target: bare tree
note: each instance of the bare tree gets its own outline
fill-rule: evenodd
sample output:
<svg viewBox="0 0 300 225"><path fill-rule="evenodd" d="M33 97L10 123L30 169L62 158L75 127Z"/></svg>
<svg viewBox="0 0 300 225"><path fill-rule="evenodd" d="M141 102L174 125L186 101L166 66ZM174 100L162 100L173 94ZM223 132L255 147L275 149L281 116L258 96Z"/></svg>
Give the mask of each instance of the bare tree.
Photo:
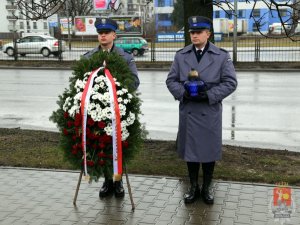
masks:
<svg viewBox="0 0 300 225"><path fill-rule="evenodd" d="M90 15L93 9L93 0L65 0L63 14L66 15L68 14L72 19L73 20L75 16L81 16ZM68 13L65 12L68 10Z"/></svg>
<svg viewBox="0 0 300 225"><path fill-rule="evenodd" d="M262 36L269 37L275 37L262 32L262 28L270 16L278 18L282 26L285 36L289 38L294 41L298 41L295 35L295 30L299 23L300 0L274 1L276 0L246 0L245 3L250 5L251 11L250 18L252 18L256 27L258 31ZM184 15L185 27L187 27L187 17L195 15L200 15L205 16L212 19L213 17L212 10L214 5L221 9L231 16L235 16L234 6L234 2L229 0L184 0L182 4L182 8L184 9ZM268 8L268 12L258 17L254 14L255 11L260 9L261 5L258 4L258 2L262 3ZM185 30L185 37L187 34L187 30ZM189 38L186 38L186 41L189 42ZM284 11L287 15L283 15Z"/></svg>
<svg viewBox="0 0 300 225"><path fill-rule="evenodd" d="M56 13L61 9L63 5L66 0L15 0L17 6L18 6L20 13L26 17L28 19L34 20L45 19Z"/></svg>
<svg viewBox="0 0 300 225"><path fill-rule="evenodd" d="M266 22L265 21L269 20L269 17L278 18L280 22L284 32L285 36L289 38L294 41L298 41L295 37L295 30L299 23L300 0L289 0L285 1L265 0L260 1L256 0L246 0L246 4L252 4L250 16L253 20L258 32L263 36L268 37L275 37L267 34L261 30L262 26L264 26ZM233 3L226 0L219 1L213 1L213 4L222 9L228 14L232 14L232 16L236 16L234 12L234 7ZM254 10L259 10L261 6L258 5L258 2L262 2L268 9L268 11L258 17L254 15ZM228 9L230 10L225 10L225 5Z"/></svg>

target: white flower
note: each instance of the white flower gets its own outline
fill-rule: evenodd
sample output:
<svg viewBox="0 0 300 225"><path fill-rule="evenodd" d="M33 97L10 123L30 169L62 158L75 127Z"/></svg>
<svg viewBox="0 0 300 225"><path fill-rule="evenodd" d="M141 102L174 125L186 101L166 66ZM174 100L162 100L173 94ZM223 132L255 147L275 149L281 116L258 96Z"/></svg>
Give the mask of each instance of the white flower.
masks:
<svg viewBox="0 0 300 225"><path fill-rule="evenodd" d="M123 102L125 104L126 104L130 101L128 99L124 99Z"/></svg>
<svg viewBox="0 0 300 225"><path fill-rule="evenodd" d="M128 93L128 99L132 99L133 95L132 97L132 94Z"/></svg>
<svg viewBox="0 0 300 225"><path fill-rule="evenodd" d="M99 86L101 86L99 87L103 89L105 87L105 83L104 82L100 82Z"/></svg>
<svg viewBox="0 0 300 225"><path fill-rule="evenodd" d="M85 84L86 83L81 80L77 79L75 84L75 88L84 89L85 85Z"/></svg>
<svg viewBox="0 0 300 225"><path fill-rule="evenodd" d="M101 87L97 84L95 84L93 88L93 89L96 93L99 89Z"/></svg>
<svg viewBox="0 0 300 225"><path fill-rule="evenodd" d="M128 130L125 128L126 129L122 130L122 141L126 140L128 138L129 134Z"/></svg>
<svg viewBox="0 0 300 225"><path fill-rule="evenodd" d="M71 100L72 100L71 97L67 97L63 106L63 110L66 111L68 110L68 107Z"/></svg>
<svg viewBox="0 0 300 225"><path fill-rule="evenodd" d="M105 131L107 135L112 135L112 124L110 123L108 123L104 129L104 131Z"/></svg>
<svg viewBox="0 0 300 225"><path fill-rule="evenodd" d="M117 99L119 103L122 102L122 98L120 97Z"/></svg>
<svg viewBox="0 0 300 225"><path fill-rule="evenodd" d="M82 92L79 92L74 96L74 100L81 100L82 96Z"/></svg>
<svg viewBox="0 0 300 225"><path fill-rule="evenodd" d="M125 93L121 90L119 90L116 92L118 96L120 96L124 94Z"/></svg>

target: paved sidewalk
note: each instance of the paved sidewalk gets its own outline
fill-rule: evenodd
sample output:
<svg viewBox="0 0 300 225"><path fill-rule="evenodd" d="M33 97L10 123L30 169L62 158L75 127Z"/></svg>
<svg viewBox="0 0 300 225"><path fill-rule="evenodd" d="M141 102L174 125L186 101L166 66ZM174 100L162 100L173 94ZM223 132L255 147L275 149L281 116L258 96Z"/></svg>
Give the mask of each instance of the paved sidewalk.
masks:
<svg viewBox="0 0 300 225"><path fill-rule="evenodd" d="M98 183L94 182L90 184L86 181L82 180L76 206L73 206L73 199L79 176L78 172L25 169L0 167L0 225L46 225L50 224L65 225L73 224L80 225L86 224L93 225L100 224L117 225L122 224L127 225L144 224L163 225L172 224L177 225L202 224L213 225L217 224L228 225L250 224L257 225L265 224L270 225L282 223L275 220L271 210L274 186L255 184L214 181L215 201L214 206L207 206L200 200L193 204L185 205L182 197L188 185L185 181L173 178L131 175L129 177L136 207L135 211L131 211L131 205L125 182L126 194L123 200L112 197L103 200L99 200L98 193L103 180ZM300 188L292 187L292 200L294 204L290 220L283 224L300 225Z"/></svg>

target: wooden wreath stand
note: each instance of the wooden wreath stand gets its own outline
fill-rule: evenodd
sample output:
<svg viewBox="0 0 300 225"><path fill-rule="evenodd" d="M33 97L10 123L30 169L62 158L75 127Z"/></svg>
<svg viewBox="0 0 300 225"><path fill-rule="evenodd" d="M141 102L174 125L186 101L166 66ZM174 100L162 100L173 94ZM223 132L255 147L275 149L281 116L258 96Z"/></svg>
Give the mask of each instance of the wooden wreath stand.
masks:
<svg viewBox="0 0 300 225"><path fill-rule="evenodd" d="M132 211L136 210L135 209L135 205L133 199L131 188L131 187L128 176L126 164L124 166L124 170L126 178L127 186L130 199L132 207ZM75 193L75 195L73 201L73 205L76 206L76 203L78 195L81 182L83 174L83 170L80 171L82 172L80 172L78 181L77 186Z"/></svg>

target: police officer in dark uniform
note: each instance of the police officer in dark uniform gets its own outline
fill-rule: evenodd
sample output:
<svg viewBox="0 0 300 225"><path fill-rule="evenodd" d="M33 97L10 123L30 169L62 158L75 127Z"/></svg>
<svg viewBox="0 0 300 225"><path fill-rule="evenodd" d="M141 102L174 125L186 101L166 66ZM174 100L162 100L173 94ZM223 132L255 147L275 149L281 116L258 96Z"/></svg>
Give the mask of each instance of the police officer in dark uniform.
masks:
<svg viewBox="0 0 300 225"><path fill-rule="evenodd" d="M100 51L115 52L119 54L127 63L130 69L135 80L134 86L136 90L140 83L136 66L133 56L126 52L122 49L115 46L113 42L116 37L116 31L118 27L117 23L113 20L108 18L97 18L94 24L97 30L98 36L98 40L100 44L99 46L83 55L86 58L90 58L94 54ZM100 190L99 195L100 198L108 196L114 193L115 197L123 197L125 193L122 180L117 181L113 181L112 177L107 176L109 175L104 174L105 180Z"/></svg>
<svg viewBox="0 0 300 225"><path fill-rule="evenodd" d="M166 84L170 92L179 103L179 126L177 140L177 151L180 157L187 162L188 173L191 185L184 197L185 204L194 202L197 198L201 197L206 204L214 204L214 198L210 188L213 176L215 161L220 160L222 153L222 100L236 90L237 84L235 69L229 54L226 50L219 48L212 43L208 41L211 33L212 22L209 18L201 16L192 16L188 20L190 36L192 44L185 47L177 52L167 78ZM198 176L201 162L202 166L203 178L201 189L198 183ZM192 74L194 78L190 80Z"/></svg>
<svg viewBox="0 0 300 225"><path fill-rule="evenodd" d="M113 20L109 18L96 18L95 24L94 24L98 34L98 40L100 44L99 46L84 54L83 57L88 58L89 58L94 54L100 51L115 52L125 59L130 69L135 80L134 87L137 89L140 83L136 66L133 56L122 49L115 46L113 42L116 37L116 31L118 27L117 23Z"/></svg>

